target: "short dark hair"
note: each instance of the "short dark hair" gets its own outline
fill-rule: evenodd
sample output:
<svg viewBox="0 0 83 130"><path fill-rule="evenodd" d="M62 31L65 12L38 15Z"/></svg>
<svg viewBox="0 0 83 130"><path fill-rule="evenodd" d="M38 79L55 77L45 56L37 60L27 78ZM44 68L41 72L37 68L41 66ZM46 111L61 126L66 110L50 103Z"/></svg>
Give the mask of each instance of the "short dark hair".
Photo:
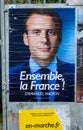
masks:
<svg viewBox="0 0 83 130"><path fill-rule="evenodd" d="M56 29L57 35L58 33L59 40L61 43L62 31L62 21L59 15L56 11L52 9L47 9L49 8L45 9L47 8L43 8L39 9L30 9L30 11L29 11L27 16L25 20L24 19L25 32L27 33L26 27L26 23L28 19L29 19L31 15L36 14L43 15L46 16L44 15L52 17L53 22L55 23Z"/></svg>

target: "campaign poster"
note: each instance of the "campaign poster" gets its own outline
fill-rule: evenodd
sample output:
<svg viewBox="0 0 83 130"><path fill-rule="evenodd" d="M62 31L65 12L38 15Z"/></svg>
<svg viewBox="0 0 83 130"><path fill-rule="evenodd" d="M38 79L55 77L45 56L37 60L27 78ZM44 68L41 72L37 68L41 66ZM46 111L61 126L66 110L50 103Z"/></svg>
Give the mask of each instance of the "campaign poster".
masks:
<svg viewBox="0 0 83 130"><path fill-rule="evenodd" d="M77 16L77 29L78 27L77 32L77 80L76 85L77 83L76 88L76 102L79 103L83 103L83 9L81 8L79 8L77 14L78 18Z"/></svg>
<svg viewBox="0 0 83 130"><path fill-rule="evenodd" d="M75 8L42 8L38 9L34 8L25 8L27 9L21 8L22 9L15 8L17 9L9 9L9 101L12 102L73 102L74 100L75 77Z"/></svg>
<svg viewBox="0 0 83 130"><path fill-rule="evenodd" d="M34 130L40 130L42 128L44 130L48 130L46 129L51 130L55 130L55 129L59 130L63 130L63 127L65 126L65 123L64 126L63 125L58 115L55 110L51 109L44 109L46 110L42 109L44 110L40 109L39 110L35 109L37 110L20 110L19 113L19 130L28 130L26 129L31 130L34 128Z"/></svg>

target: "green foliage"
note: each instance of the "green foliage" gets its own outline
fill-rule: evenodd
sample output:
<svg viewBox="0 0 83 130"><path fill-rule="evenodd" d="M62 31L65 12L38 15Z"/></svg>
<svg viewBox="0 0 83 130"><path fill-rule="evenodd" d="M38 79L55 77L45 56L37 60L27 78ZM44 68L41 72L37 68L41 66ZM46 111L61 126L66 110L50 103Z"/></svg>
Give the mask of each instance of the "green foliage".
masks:
<svg viewBox="0 0 83 130"><path fill-rule="evenodd" d="M17 0L16 2L19 4L24 4L28 3L27 0Z"/></svg>
<svg viewBox="0 0 83 130"><path fill-rule="evenodd" d="M16 3L19 4L27 4L29 0L16 0ZM44 0L31 0L31 3L35 3L33 4L39 3L43 3ZM59 3L59 0L46 0L46 3ZM13 4L14 0L4 0L5 2L5 4ZM61 0L61 3L65 3L67 1L65 0Z"/></svg>
<svg viewBox="0 0 83 130"><path fill-rule="evenodd" d="M35 3L33 4L38 3L43 3L43 0L32 0L31 4L32 3Z"/></svg>
<svg viewBox="0 0 83 130"><path fill-rule="evenodd" d="M58 0L46 0L47 3L58 3Z"/></svg>
<svg viewBox="0 0 83 130"><path fill-rule="evenodd" d="M62 3L66 3L66 0L62 0Z"/></svg>
<svg viewBox="0 0 83 130"><path fill-rule="evenodd" d="M5 4L13 4L13 0L5 0Z"/></svg>
<svg viewBox="0 0 83 130"><path fill-rule="evenodd" d="M46 3L59 3L59 0L46 0ZM65 3L67 1L65 0L61 0L61 3Z"/></svg>
<svg viewBox="0 0 83 130"><path fill-rule="evenodd" d="M16 3L19 4L27 4L28 2L28 0L16 0ZM14 0L5 0L5 4L13 4L14 2Z"/></svg>

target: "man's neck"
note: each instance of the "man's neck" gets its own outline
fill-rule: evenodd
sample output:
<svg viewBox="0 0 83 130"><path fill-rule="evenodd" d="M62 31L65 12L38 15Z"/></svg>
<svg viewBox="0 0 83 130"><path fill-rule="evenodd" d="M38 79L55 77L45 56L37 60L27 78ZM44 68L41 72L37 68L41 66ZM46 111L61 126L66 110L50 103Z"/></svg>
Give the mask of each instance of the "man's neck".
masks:
<svg viewBox="0 0 83 130"><path fill-rule="evenodd" d="M55 57L50 60L38 60L37 58L37 60L32 58L34 61L42 67L45 67L49 65L56 57Z"/></svg>
<svg viewBox="0 0 83 130"><path fill-rule="evenodd" d="M31 72L32 73L36 72L40 69L43 67L39 65L40 64L36 63L30 56L29 64ZM44 67L43 68L47 68L53 72L54 72L54 74L57 69L57 61L56 57L53 61L46 66L43 66Z"/></svg>

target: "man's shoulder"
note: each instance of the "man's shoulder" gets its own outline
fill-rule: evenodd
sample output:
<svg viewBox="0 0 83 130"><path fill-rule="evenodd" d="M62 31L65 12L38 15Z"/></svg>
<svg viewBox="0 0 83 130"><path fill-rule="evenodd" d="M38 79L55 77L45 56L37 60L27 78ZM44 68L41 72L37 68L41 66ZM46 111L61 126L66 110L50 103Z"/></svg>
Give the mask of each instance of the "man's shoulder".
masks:
<svg viewBox="0 0 83 130"><path fill-rule="evenodd" d="M30 73L29 70L29 65L27 68L25 63L21 63L17 65L13 67L12 66L9 70L9 73L10 83L16 83L14 82L19 83L20 77L20 75L22 71L27 71L25 72Z"/></svg>
<svg viewBox="0 0 83 130"><path fill-rule="evenodd" d="M70 63L58 60L58 65L59 69L62 69L63 71L74 72L75 70L75 64L74 63Z"/></svg>
<svg viewBox="0 0 83 130"><path fill-rule="evenodd" d="M70 63L61 61L61 64L64 66L69 67L73 67L74 69L75 65L74 63Z"/></svg>
<svg viewBox="0 0 83 130"><path fill-rule="evenodd" d="M20 63L20 64L14 66L9 69L9 73L17 73L21 71L21 69L22 71L25 65L24 63Z"/></svg>

